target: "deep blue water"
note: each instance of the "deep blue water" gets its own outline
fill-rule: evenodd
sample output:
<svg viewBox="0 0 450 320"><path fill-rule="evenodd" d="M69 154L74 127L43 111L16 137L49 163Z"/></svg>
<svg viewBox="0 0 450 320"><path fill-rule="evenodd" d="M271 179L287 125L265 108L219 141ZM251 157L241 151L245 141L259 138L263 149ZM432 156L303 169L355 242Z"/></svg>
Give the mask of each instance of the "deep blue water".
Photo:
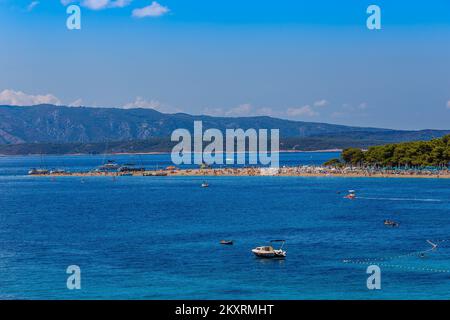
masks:
<svg viewBox="0 0 450 320"><path fill-rule="evenodd" d="M382 290L370 292L366 286L366 265L342 263L346 259L392 257L431 248L426 239L450 239L450 179L422 179L263 177L209 177L210 188L200 188L202 177L122 177L114 180L104 177L79 178L73 177L51 179L47 177L30 177L23 175L32 166L40 167L41 157L1 157L0 163L0 299L96 299L100 298L151 299L444 299L450 298L450 273L436 272L450 270L450 245L440 241L438 249L422 258L417 255L396 258L380 263ZM252 256L250 249L267 243L269 239L286 239L287 258L283 261L260 260ZM102 157L70 156L64 157L45 157L45 166L84 169L100 164ZM336 155L321 153L282 154L282 164L304 164L319 163ZM73 264L81 266L82 290L67 290L66 285L66 267ZM146 166L171 164L167 155L140 156ZM356 189L360 198L353 200L342 199L348 189ZM383 225L383 219L394 219L400 223L400 228L388 228ZM220 239L235 239L234 246L219 246ZM117 160L131 162L131 156L119 156Z"/></svg>

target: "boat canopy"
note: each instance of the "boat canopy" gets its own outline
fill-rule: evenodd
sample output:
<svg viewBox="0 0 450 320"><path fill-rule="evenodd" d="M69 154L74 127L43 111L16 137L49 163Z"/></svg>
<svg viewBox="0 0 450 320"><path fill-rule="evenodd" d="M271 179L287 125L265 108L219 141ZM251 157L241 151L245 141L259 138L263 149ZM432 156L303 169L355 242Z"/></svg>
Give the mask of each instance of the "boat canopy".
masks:
<svg viewBox="0 0 450 320"><path fill-rule="evenodd" d="M281 243L280 251L282 249L286 241L284 240L271 240L270 243L278 242Z"/></svg>

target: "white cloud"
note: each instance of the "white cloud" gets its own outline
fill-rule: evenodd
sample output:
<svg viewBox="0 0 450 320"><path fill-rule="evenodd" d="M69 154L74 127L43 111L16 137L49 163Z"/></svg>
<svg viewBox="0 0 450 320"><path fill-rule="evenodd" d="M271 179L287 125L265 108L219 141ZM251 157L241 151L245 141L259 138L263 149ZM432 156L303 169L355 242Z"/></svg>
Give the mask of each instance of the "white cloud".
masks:
<svg viewBox="0 0 450 320"><path fill-rule="evenodd" d="M322 108L328 106L329 102L325 99L321 99L316 101L311 104L308 104L301 107L294 107L288 108L285 112L286 115L290 117L300 117L298 116L315 117L320 115L320 114L317 110L318 108Z"/></svg>
<svg viewBox="0 0 450 320"><path fill-rule="evenodd" d="M268 116L273 116L274 114L273 110L272 109L267 107L263 107L263 108L258 109L256 113L259 115Z"/></svg>
<svg viewBox="0 0 450 320"><path fill-rule="evenodd" d="M450 100L448 101L447 102L446 106L448 110L449 108L450 110Z"/></svg>
<svg viewBox="0 0 450 320"><path fill-rule="evenodd" d="M247 104L242 104L236 107L229 110L225 113L225 115L230 116L246 116L251 115L252 111L253 108L252 108L251 104L245 103Z"/></svg>
<svg viewBox="0 0 450 320"><path fill-rule="evenodd" d="M7 89L0 92L0 105L29 106L43 104L48 104L72 107L82 107L80 106L99 108L106 107L103 105L98 105L97 103L93 103L86 105L81 98L75 100L69 103L63 102L57 97L51 94L41 94L35 95L29 94L19 91L11 90ZM124 109L133 109L137 108L152 109L162 112L171 113L183 112L183 110L164 104L163 104L156 100L147 100L142 97L138 97L133 101L118 107Z"/></svg>
<svg viewBox="0 0 450 320"><path fill-rule="evenodd" d="M159 17L164 15L168 13L170 10L169 8L161 5L158 2L154 1L150 5L142 8L134 9L132 12L132 16L137 18L152 17Z"/></svg>
<svg viewBox="0 0 450 320"><path fill-rule="evenodd" d="M256 109L249 103L246 103L230 109L226 109L218 107L208 107L203 109L202 112L203 114L212 116L229 117L257 116L274 116L274 112L272 108L264 107Z"/></svg>
<svg viewBox="0 0 450 320"><path fill-rule="evenodd" d="M61 4L64 6L66 6L71 3L75 2L75 0L60 0Z"/></svg>
<svg viewBox="0 0 450 320"><path fill-rule="evenodd" d="M0 104L6 105L23 106L28 106L42 104L48 104L61 105L62 103L58 98L51 94L39 95L35 95L27 94L23 92L6 89L0 92Z"/></svg>
<svg viewBox="0 0 450 320"><path fill-rule="evenodd" d="M28 5L27 10L30 12L38 5L41 3L38 1L33 1Z"/></svg>
<svg viewBox="0 0 450 320"><path fill-rule="evenodd" d="M151 100L147 100L142 97L139 96L132 102L127 103L122 106L123 109L133 109L137 108L152 109L165 113L174 113L183 112L183 110L162 103L158 101L153 99Z"/></svg>
<svg viewBox="0 0 450 320"><path fill-rule="evenodd" d="M61 3L65 6L69 5L67 4L78 2L82 6L89 9L94 10L100 10L108 8L120 8L128 6L132 1L133 0L77 0L61 0Z"/></svg>
<svg viewBox="0 0 450 320"><path fill-rule="evenodd" d="M334 118L339 118L358 115L363 116L367 115L365 111L369 108L369 106L367 102L362 102L356 105L355 105L347 103L342 104L341 108L337 111L333 112L330 116Z"/></svg>
<svg viewBox="0 0 450 320"><path fill-rule="evenodd" d="M83 106L82 101L82 99L78 99L74 101L69 104L68 106L73 107L78 107Z"/></svg>
<svg viewBox="0 0 450 320"><path fill-rule="evenodd" d="M203 114L213 116L224 116L225 114L225 113L222 108L212 108L206 107L208 108L204 108L202 112Z"/></svg>
<svg viewBox="0 0 450 320"><path fill-rule="evenodd" d="M81 4L82 6L93 10L100 10L105 8L109 5L110 1L108 0L85 0L81 2Z"/></svg>
<svg viewBox="0 0 450 320"><path fill-rule="evenodd" d="M324 99L316 101L315 101L313 105L315 107L324 107L328 105L328 101Z"/></svg>
<svg viewBox="0 0 450 320"><path fill-rule="evenodd" d="M303 116L313 117L319 115L319 113L314 110L310 105L306 105L298 108L288 108L286 112L288 116L294 117Z"/></svg>
<svg viewBox="0 0 450 320"><path fill-rule="evenodd" d="M110 7L115 8L120 8L128 6L132 1L133 0L115 0L117 1L113 1L110 3Z"/></svg>
<svg viewBox="0 0 450 320"><path fill-rule="evenodd" d="M123 106L124 109L142 108L149 109L160 109L162 106L160 102L156 100L152 100L148 101L141 97L137 97L134 102L130 102L128 103Z"/></svg>

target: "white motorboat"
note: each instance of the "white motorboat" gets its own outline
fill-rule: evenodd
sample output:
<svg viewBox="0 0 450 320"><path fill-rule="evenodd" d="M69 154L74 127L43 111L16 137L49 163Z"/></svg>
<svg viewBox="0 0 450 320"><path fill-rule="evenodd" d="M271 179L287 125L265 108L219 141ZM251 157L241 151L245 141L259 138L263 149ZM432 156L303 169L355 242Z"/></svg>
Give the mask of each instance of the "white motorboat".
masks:
<svg viewBox="0 0 450 320"><path fill-rule="evenodd" d="M267 246L263 246L257 247L254 249L252 249L252 251L255 255L256 256L262 258L272 258L270 259L277 258L285 258L286 256L286 251L282 250L283 246L284 246L285 240L272 240L271 243L281 242L281 245L279 249L274 249L273 245Z"/></svg>

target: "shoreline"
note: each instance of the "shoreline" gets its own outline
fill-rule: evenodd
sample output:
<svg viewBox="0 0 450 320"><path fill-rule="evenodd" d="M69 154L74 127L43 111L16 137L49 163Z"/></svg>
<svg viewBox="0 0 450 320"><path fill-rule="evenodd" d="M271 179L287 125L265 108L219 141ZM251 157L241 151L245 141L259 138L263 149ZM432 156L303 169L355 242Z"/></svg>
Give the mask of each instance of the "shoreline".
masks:
<svg viewBox="0 0 450 320"><path fill-rule="evenodd" d="M263 176L286 177L311 177L364 178L418 178L441 179L450 179L450 170L442 170L437 172L425 171L405 171L401 172L387 171L382 171L372 172L368 170L358 169L347 170L328 169L320 167L283 167L278 169L256 167L246 168L217 168L195 169L172 169L150 170L135 172L97 172L99 171L83 172L42 173L28 175L30 176L43 177L120 177L128 176L141 177L169 176L170 177L176 176L187 177L240 177Z"/></svg>

